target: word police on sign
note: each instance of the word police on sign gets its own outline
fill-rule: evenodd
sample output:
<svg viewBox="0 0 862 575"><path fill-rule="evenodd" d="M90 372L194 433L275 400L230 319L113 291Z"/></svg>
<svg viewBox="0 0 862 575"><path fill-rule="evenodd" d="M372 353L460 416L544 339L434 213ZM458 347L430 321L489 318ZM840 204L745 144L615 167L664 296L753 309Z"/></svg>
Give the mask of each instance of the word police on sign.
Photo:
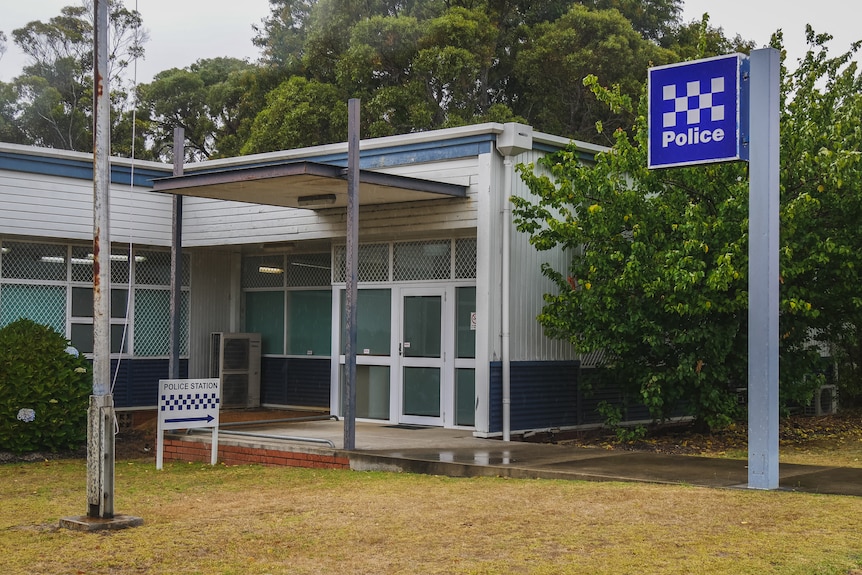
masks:
<svg viewBox="0 0 862 575"><path fill-rule="evenodd" d="M732 54L703 60L650 68L648 79L649 113L648 118L649 137L648 168L659 168L748 159L748 58L741 54Z"/></svg>

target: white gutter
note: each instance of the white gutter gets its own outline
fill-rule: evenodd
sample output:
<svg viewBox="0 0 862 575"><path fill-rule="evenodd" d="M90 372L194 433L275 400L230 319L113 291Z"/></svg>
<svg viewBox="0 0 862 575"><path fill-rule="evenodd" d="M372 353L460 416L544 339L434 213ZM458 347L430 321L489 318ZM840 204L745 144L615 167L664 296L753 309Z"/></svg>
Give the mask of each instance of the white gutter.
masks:
<svg viewBox="0 0 862 575"><path fill-rule="evenodd" d="M532 126L514 123L506 123L503 132L497 138L496 147L504 157L504 168L502 221L501 312L501 346L502 380L503 441L510 441L511 430L510 323L511 243L512 213L510 198L513 194L514 156L532 149Z"/></svg>

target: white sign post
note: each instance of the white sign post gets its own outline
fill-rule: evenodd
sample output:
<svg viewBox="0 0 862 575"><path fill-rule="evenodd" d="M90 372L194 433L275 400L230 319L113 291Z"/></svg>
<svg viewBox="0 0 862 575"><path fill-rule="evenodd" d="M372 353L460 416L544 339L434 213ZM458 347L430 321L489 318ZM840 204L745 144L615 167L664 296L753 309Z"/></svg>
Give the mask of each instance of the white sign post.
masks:
<svg viewBox="0 0 862 575"><path fill-rule="evenodd" d="M219 378L211 379L174 379L160 380L159 385L156 469L161 470L163 466L164 446L164 430L200 428L207 427L212 428L211 464L215 465L217 461L218 445L218 432L220 397Z"/></svg>

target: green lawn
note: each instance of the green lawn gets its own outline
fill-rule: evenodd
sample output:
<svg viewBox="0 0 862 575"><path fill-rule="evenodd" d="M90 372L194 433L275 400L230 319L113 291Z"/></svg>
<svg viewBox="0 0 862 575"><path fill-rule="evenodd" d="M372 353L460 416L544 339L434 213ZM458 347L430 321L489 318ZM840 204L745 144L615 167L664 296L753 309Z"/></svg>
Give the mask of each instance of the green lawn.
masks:
<svg viewBox="0 0 862 575"><path fill-rule="evenodd" d="M862 498L637 484L475 478L461 479L418 475L170 463L159 473L150 461L121 461L116 464L115 512L144 517L144 526L113 532L84 533L57 528L60 517L83 514L86 507L85 461L54 461L37 463L0 465L0 497L5 512L0 520L1 574L296 574L313 573L376 574L413 573L636 574L855 574L862 566Z"/></svg>

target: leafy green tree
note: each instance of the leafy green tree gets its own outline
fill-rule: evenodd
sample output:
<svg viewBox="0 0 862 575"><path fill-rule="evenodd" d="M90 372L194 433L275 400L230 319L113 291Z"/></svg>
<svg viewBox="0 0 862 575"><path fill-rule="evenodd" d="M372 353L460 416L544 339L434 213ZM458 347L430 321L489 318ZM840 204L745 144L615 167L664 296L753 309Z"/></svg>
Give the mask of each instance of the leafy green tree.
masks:
<svg viewBox="0 0 862 575"><path fill-rule="evenodd" d="M20 138L21 143L84 151L92 151L92 94L93 38L92 5L86 2L80 6L68 6L61 9L61 13L47 22L34 21L12 32L13 41L28 57L29 61L22 74L14 79L11 84L15 91L15 104L3 111L3 119ZM146 33L140 28L141 18L137 12L127 10L119 0L110 3L109 83L113 104L112 129L117 129L117 119L123 118L128 95L124 74L132 58L142 57Z"/></svg>
<svg viewBox="0 0 862 575"><path fill-rule="evenodd" d="M25 143L26 139L20 125L20 121L18 117L18 93L14 84L10 83L0 82L0 141L11 143Z"/></svg>
<svg viewBox="0 0 862 575"><path fill-rule="evenodd" d="M633 28L641 34L644 38L659 42L675 35L676 27L680 21L682 9L682 0L582 0L580 3L588 7L599 10L616 9L627 19L631 22Z"/></svg>
<svg viewBox="0 0 862 575"><path fill-rule="evenodd" d="M855 43L850 51L831 58L825 46L832 36L817 34L808 26L807 37L809 49L795 70L785 73L781 122L782 240L781 263L784 313L789 314L801 308L811 312L803 314L809 321L797 328L781 325L782 337L798 349L810 348L813 340L821 342L837 370L842 405L862 404L862 300L858 287L862 278L862 234L859 223L862 219L862 136L858 120L862 115L862 78L853 57L861 43ZM775 44L781 45L780 35Z"/></svg>
<svg viewBox="0 0 862 575"><path fill-rule="evenodd" d="M589 74L596 75L604 85L617 84L624 95L637 98L646 80L646 70L651 63L656 65L672 61L672 53L643 38L619 12L612 10L596 11L577 5L556 22L535 26L528 42L518 55L514 73L523 89L519 103L514 109L536 127L549 132L587 141L608 142L607 138L596 134L595 123L602 120L608 133L619 127L627 129L634 118L625 110L610 114L581 82Z"/></svg>
<svg viewBox="0 0 862 575"><path fill-rule="evenodd" d="M726 37L722 28L715 28L709 25L709 15L705 13L700 21L694 21L678 26L671 35L663 37L663 45L675 53L678 60L682 61L705 57L736 53L748 53L755 48L755 43L744 39L738 34L731 38Z"/></svg>
<svg viewBox="0 0 862 575"><path fill-rule="evenodd" d="M263 66L281 70L284 79L295 75L331 87L362 100L363 133L374 137L506 118L527 121L536 129L574 138L597 140L593 124L601 120L610 134L616 125L628 129L633 120L630 114L610 115L581 84L587 73L597 73L603 83L619 83L624 93L636 99L645 80L646 64L674 61L673 53L698 49L697 39L679 23L680 0L550 0L544 3L527 0L371 0L359 3L342 0L271 0L271 15L256 29L255 43L263 49ZM658 43L672 47L673 52L661 49Z"/></svg>
<svg viewBox="0 0 862 575"><path fill-rule="evenodd" d="M243 146L242 153L247 154L337 142L345 139L347 131L347 99L337 88L331 85L298 77L292 77L267 95L267 107L257 115L252 126L249 138Z"/></svg>
<svg viewBox="0 0 862 575"><path fill-rule="evenodd" d="M239 131L242 124L241 108L246 92L244 83L245 75L255 70L255 66L243 60L231 58L201 59L185 69L171 69L158 73L151 83L139 86L138 93L155 157L169 159L172 154L173 131L174 127L183 127L186 139L186 159L190 161L218 157L220 142L227 141Z"/></svg>
<svg viewBox="0 0 862 575"><path fill-rule="evenodd" d="M693 412L705 427L719 427L735 417L735 388L747 382L747 238L748 176L745 164L728 164L647 171L645 103L641 102L632 136L616 129L613 150L597 155L594 163L581 163L575 147L544 159L538 167L522 166L522 176L535 198L513 198L518 229L529 234L536 249L564 248L573 254L570 268L561 271L544 265L542 272L556 283L559 292L546 294L546 305L538 319L550 336L568 340L581 353L605 350L609 378L622 384L629 397L645 404L656 419L664 419L682 410ZM827 37L808 34L813 49L797 71L782 77L781 258L780 335L781 394L786 403L808 401L815 386L822 382L820 350L814 343L856 338L862 304L857 292L862 264L856 248L862 241L858 220L862 215L858 122L861 82L848 54L831 60L822 45ZM596 94L615 108L631 101L619 92L599 89L591 78Z"/></svg>
<svg viewBox="0 0 862 575"><path fill-rule="evenodd" d="M279 67L294 73L300 73L302 69L302 63L307 32L307 23L312 9L317 0L270 0L270 15L262 21L260 25L253 25L255 33L253 40L254 45L260 47L262 54L262 60L266 65Z"/></svg>

